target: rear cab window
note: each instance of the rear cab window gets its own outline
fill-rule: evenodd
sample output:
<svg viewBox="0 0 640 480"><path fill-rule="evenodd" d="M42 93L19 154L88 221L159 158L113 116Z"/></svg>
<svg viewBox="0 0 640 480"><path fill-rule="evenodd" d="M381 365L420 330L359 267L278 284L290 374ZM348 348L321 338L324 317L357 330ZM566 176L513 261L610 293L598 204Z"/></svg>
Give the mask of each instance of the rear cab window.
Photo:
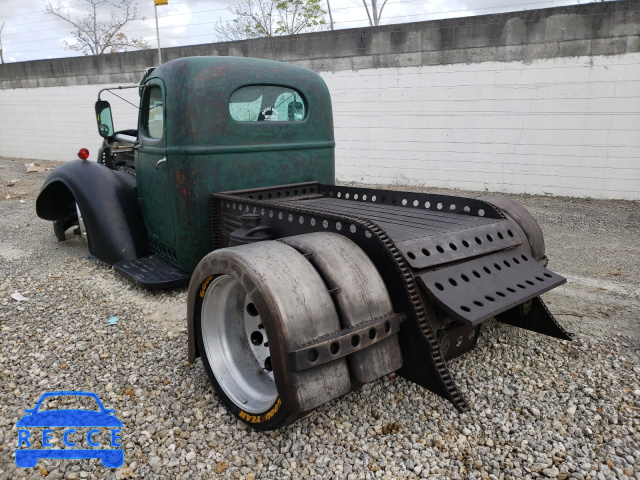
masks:
<svg viewBox="0 0 640 480"><path fill-rule="evenodd" d="M240 122L255 122L259 121L282 122L299 122L306 118L308 108L305 100L299 92L288 87L269 85L256 85L239 88L231 96L229 106L229 112L233 120Z"/></svg>

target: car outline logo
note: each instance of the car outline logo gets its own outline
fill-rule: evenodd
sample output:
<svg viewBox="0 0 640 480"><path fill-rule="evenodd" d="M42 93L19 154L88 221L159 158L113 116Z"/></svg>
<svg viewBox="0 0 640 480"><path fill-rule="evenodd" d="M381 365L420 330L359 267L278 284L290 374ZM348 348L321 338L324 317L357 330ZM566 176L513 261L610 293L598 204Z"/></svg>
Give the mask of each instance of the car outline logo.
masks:
<svg viewBox="0 0 640 480"><path fill-rule="evenodd" d="M117 468L122 466L124 462L124 453L123 449L88 448L84 449L70 448L63 449L41 448L31 448L29 440L31 432L25 428L43 427L43 446L51 446L44 442L51 437L45 436L46 429L58 427L68 428L63 436L65 446L75 446L76 441L70 444L68 440L69 433L75 433L74 427L111 428L111 447L120 446L120 430L123 426L122 422L116 417L114 409L106 409L96 394L91 392L77 391L56 391L43 393L33 409L25 409L26 414L17 422L18 432L18 448L15 453L15 464L21 468L35 467L39 459L80 459L99 458L105 468ZM47 398L56 396L84 396L93 398L98 404L100 411L77 409L61 409L38 411L43 402ZM92 429L86 435L88 444L99 447L100 443L93 443L92 438L93 434L101 431ZM27 448L21 448L26 442Z"/></svg>

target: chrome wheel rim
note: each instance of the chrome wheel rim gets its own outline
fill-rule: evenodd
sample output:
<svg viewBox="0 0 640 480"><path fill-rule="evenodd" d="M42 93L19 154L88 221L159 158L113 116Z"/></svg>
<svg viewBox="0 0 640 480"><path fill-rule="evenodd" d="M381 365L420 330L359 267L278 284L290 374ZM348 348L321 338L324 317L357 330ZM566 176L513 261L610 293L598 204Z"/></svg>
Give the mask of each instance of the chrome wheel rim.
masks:
<svg viewBox="0 0 640 480"><path fill-rule="evenodd" d="M261 319L253 302L239 282L227 275L222 275L215 278L207 289L202 303L201 322L202 340L209 365L219 385L229 399L244 411L255 414L263 412L272 406L278 396L271 367L271 360L266 332Z"/></svg>

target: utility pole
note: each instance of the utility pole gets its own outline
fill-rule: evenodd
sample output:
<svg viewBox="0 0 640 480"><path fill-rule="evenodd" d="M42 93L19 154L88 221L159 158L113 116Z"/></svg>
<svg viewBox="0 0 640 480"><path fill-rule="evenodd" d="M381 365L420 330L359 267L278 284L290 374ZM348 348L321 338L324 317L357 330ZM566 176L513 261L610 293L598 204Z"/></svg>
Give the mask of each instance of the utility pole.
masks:
<svg viewBox="0 0 640 480"><path fill-rule="evenodd" d="M0 26L0 64L4 64L3 54L3 50L1 36L4 25L4 21L2 24L2 26Z"/></svg>
<svg viewBox="0 0 640 480"><path fill-rule="evenodd" d="M158 65L162 65L161 48L160 43L159 28L157 10L157 6L160 5L166 5L168 4L168 0L154 0L154 7L156 26L157 37L158 57Z"/></svg>

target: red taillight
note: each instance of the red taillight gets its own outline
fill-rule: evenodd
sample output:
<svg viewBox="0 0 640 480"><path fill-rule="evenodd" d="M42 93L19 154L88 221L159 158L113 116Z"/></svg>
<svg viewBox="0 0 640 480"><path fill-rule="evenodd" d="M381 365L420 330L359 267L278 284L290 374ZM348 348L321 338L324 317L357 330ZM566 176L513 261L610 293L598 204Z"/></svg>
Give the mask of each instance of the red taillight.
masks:
<svg viewBox="0 0 640 480"><path fill-rule="evenodd" d="M89 155L89 150L85 148L81 148L78 152L77 154L80 159L84 160L88 159Z"/></svg>

